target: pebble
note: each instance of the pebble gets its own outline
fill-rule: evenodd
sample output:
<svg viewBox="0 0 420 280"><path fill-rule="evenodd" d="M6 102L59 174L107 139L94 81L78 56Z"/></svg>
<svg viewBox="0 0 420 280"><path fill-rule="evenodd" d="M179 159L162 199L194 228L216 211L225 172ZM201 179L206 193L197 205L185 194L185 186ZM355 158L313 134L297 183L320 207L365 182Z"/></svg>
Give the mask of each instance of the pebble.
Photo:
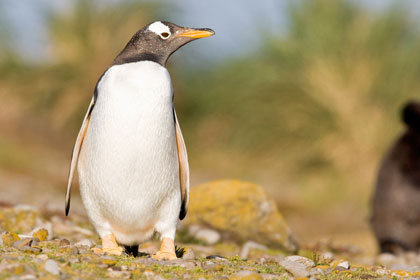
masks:
<svg viewBox="0 0 420 280"><path fill-rule="evenodd" d="M94 246L93 242L89 239L83 239L78 242L74 244L74 246L79 247L86 246L84 247L92 248Z"/></svg>
<svg viewBox="0 0 420 280"><path fill-rule="evenodd" d="M101 262L104 264L108 265L112 265L116 264L117 260L114 257L110 256L101 256Z"/></svg>
<svg viewBox="0 0 420 280"><path fill-rule="evenodd" d="M4 262L0 263L0 272L8 272L13 274L18 275L22 274L24 272L25 268L22 264L18 264L14 263L13 264L3 263Z"/></svg>
<svg viewBox="0 0 420 280"><path fill-rule="evenodd" d="M48 248L43 248L42 251L43 253L48 254L53 252L53 250Z"/></svg>
<svg viewBox="0 0 420 280"><path fill-rule="evenodd" d="M98 268L105 269L109 267L107 264L100 263L95 266Z"/></svg>
<svg viewBox="0 0 420 280"><path fill-rule="evenodd" d="M225 257L218 255L210 255L205 258L208 259L219 261L227 261L229 260Z"/></svg>
<svg viewBox="0 0 420 280"><path fill-rule="evenodd" d="M312 268L310 270L310 275L314 275L323 274L323 269L316 267Z"/></svg>
<svg viewBox="0 0 420 280"><path fill-rule="evenodd" d="M32 247L32 243L34 246L38 245L37 238L36 240L32 238L25 238L27 239L22 239L14 242L11 246L19 250L30 253L40 253L42 250L40 248L34 247Z"/></svg>
<svg viewBox="0 0 420 280"><path fill-rule="evenodd" d="M46 229L48 232L48 240L52 240L53 236L54 236L53 227L52 223L48 221L49 222L45 222L41 224L40 223L40 227Z"/></svg>
<svg viewBox="0 0 420 280"><path fill-rule="evenodd" d="M38 278L34 275L30 274L26 274L26 275L21 276L17 279L22 280L31 280L36 279Z"/></svg>
<svg viewBox="0 0 420 280"><path fill-rule="evenodd" d="M326 252L321 255L323 259L327 260L332 259L333 259L334 256L333 253L329 252Z"/></svg>
<svg viewBox="0 0 420 280"><path fill-rule="evenodd" d="M388 274L388 271L384 268L380 268L382 267L375 269L376 274L381 275L379 276L384 276Z"/></svg>
<svg viewBox="0 0 420 280"><path fill-rule="evenodd" d="M347 269L341 266L336 266L334 269L334 271L347 271Z"/></svg>
<svg viewBox="0 0 420 280"><path fill-rule="evenodd" d="M44 241L48 240L50 235L49 234L48 230L44 228L36 228L29 234L32 236L39 239L40 241Z"/></svg>
<svg viewBox="0 0 420 280"><path fill-rule="evenodd" d="M69 259L69 263L74 264L75 263L79 263L80 262L79 258L75 257L73 257Z"/></svg>
<svg viewBox="0 0 420 280"><path fill-rule="evenodd" d="M189 270L191 270L197 267L196 263L191 261L184 261L180 263L179 266L185 268Z"/></svg>
<svg viewBox="0 0 420 280"><path fill-rule="evenodd" d="M242 270L238 272L234 274L233 274L230 280L259 280L264 278L259 274L257 272L246 270Z"/></svg>
<svg viewBox="0 0 420 280"><path fill-rule="evenodd" d="M413 252L408 252L398 255L394 255L387 253L383 253L376 257L376 263L383 266L384 266L392 270L404 270L412 272L419 272L420 262L420 255Z"/></svg>
<svg viewBox="0 0 420 280"><path fill-rule="evenodd" d="M87 254L91 251L89 249L82 247L80 247L78 248L79 254Z"/></svg>
<svg viewBox="0 0 420 280"><path fill-rule="evenodd" d="M147 265L152 265L157 263L158 261L155 260L151 258L136 258L134 261L134 263L142 264Z"/></svg>
<svg viewBox="0 0 420 280"><path fill-rule="evenodd" d="M127 271L120 271L110 270L107 272L107 276L111 278L128 279L131 277L131 273Z"/></svg>
<svg viewBox="0 0 420 280"><path fill-rule="evenodd" d="M417 254L413 252L406 252L408 253L404 254L404 258L407 262L407 263L416 265L420 265L420 250Z"/></svg>
<svg viewBox="0 0 420 280"><path fill-rule="evenodd" d="M143 274L144 277L145 275L146 279L160 280L164 280L164 278L162 276L158 275L157 276L154 272L150 271L145 271Z"/></svg>
<svg viewBox="0 0 420 280"><path fill-rule="evenodd" d="M33 236L32 235L24 234L18 234L19 238L22 239L32 238Z"/></svg>
<svg viewBox="0 0 420 280"><path fill-rule="evenodd" d="M29 244L32 241L28 238L24 239L21 239L17 241L13 242L12 247L17 248L15 249L20 249L24 246Z"/></svg>
<svg viewBox="0 0 420 280"><path fill-rule="evenodd" d="M264 245L251 241L247 241L242 247L241 251L239 256L240 256L241 259L247 259L250 251L252 249L267 250L267 247Z"/></svg>
<svg viewBox="0 0 420 280"><path fill-rule="evenodd" d="M217 264L212 261L206 261L203 265L203 269L208 270L214 269L217 265Z"/></svg>
<svg viewBox="0 0 420 280"><path fill-rule="evenodd" d="M92 257L90 256L82 256L81 259L82 262L90 262L92 259Z"/></svg>
<svg viewBox="0 0 420 280"><path fill-rule="evenodd" d="M132 265L128 267L129 272L130 271L132 271L136 270L136 266L134 265Z"/></svg>
<svg viewBox="0 0 420 280"><path fill-rule="evenodd" d="M279 276L275 274L264 273L259 275L263 278L262 279L266 280L279 279Z"/></svg>
<svg viewBox="0 0 420 280"><path fill-rule="evenodd" d="M61 239L59 242L59 245L60 247L65 246L69 246L71 244L69 240L65 239Z"/></svg>
<svg viewBox="0 0 420 280"><path fill-rule="evenodd" d="M44 270L50 273L55 275L59 275L60 271L59 267L56 261L50 259L46 261L44 265Z"/></svg>
<svg viewBox="0 0 420 280"><path fill-rule="evenodd" d="M61 248L60 246L59 252L64 254L75 255L79 254L79 251L77 247L73 246L62 246Z"/></svg>
<svg viewBox="0 0 420 280"><path fill-rule="evenodd" d="M159 261L162 265L167 266L178 266L182 263L185 262L181 259L177 259L173 260L169 260L163 261Z"/></svg>
<svg viewBox="0 0 420 280"><path fill-rule="evenodd" d="M155 273L151 271L144 271L143 275L147 277L148 278L155 275Z"/></svg>
<svg viewBox="0 0 420 280"><path fill-rule="evenodd" d="M194 236L196 239L204 241L205 243L209 245L213 245L220 241L221 237L220 233L214 230L210 229L199 229L199 230L195 232Z"/></svg>
<svg viewBox="0 0 420 280"><path fill-rule="evenodd" d="M31 238L31 241L30 246L33 247L39 246L40 240L37 238Z"/></svg>
<svg viewBox="0 0 420 280"><path fill-rule="evenodd" d="M44 254L40 254L35 257L41 260L46 261L48 259L48 255Z"/></svg>
<svg viewBox="0 0 420 280"><path fill-rule="evenodd" d="M12 244L16 241L20 240L19 236L14 232L4 232L1 236L1 238L5 247L6 245L7 247L12 246Z"/></svg>
<svg viewBox="0 0 420 280"><path fill-rule="evenodd" d="M398 264L396 265L392 265L390 268L390 269L395 270L400 270L410 272L420 272L420 266L415 266L404 264Z"/></svg>
<svg viewBox="0 0 420 280"><path fill-rule="evenodd" d="M24 246L20 249L23 251L29 253L34 253L34 254L42 252L42 249L40 248L32 247L28 246Z"/></svg>
<svg viewBox="0 0 420 280"><path fill-rule="evenodd" d="M278 263L294 276L298 278L308 277L309 276L309 272L307 271L307 267L305 264L298 262L291 261L291 260L284 259L282 260Z"/></svg>
<svg viewBox="0 0 420 280"><path fill-rule="evenodd" d="M349 262L347 261L343 261L339 263L338 263L336 267L337 269L337 267L341 267L345 269L349 269L350 267Z"/></svg>
<svg viewBox="0 0 420 280"><path fill-rule="evenodd" d="M182 257L183 260L195 260L195 254L191 247L185 247L184 250Z"/></svg>
<svg viewBox="0 0 420 280"><path fill-rule="evenodd" d="M377 263L384 266L389 266L398 262L398 260L396 256L392 254L388 253L383 253L379 255L376 260L377 260Z"/></svg>
<svg viewBox="0 0 420 280"><path fill-rule="evenodd" d="M293 256L288 256L283 259L286 260L303 264L307 268L311 268L315 266L315 263L311 259L304 257L296 255L291 255Z"/></svg>

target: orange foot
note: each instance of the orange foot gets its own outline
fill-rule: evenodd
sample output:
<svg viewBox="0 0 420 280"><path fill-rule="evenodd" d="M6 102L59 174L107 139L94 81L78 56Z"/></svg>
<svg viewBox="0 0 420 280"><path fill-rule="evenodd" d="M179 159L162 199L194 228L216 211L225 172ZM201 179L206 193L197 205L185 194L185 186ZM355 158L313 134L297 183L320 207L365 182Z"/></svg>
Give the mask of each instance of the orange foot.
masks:
<svg viewBox="0 0 420 280"><path fill-rule="evenodd" d="M114 234L110 234L105 236L102 239L102 249L98 248L93 248L92 251L96 254L102 255L106 253L112 255L121 255L124 250L122 247L118 246Z"/></svg>
<svg viewBox="0 0 420 280"><path fill-rule="evenodd" d="M177 259L177 257L175 253L175 249L174 242L172 239L164 237L165 238L162 238L160 250L155 254L153 255L152 256L153 259L161 261L162 260L173 260Z"/></svg>

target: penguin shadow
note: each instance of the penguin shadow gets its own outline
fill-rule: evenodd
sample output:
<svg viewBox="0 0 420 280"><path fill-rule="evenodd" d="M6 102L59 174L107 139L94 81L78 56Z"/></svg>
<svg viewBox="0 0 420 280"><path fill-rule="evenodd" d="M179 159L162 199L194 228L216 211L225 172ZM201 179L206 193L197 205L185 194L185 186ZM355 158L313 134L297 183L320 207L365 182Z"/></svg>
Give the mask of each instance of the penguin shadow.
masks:
<svg viewBox="0 0 420 280"><path fill-rule="evenodd" d="M139 251L139 245L135 245L129 246L124 245L125 253L130 256L137 257L141 257L150 258L151 256L151 254L146 252ZM175 253L177 257L178 258L182 258L184 254L185 250L183 247L180 247L176 245L175 248Z"/></svg>
<svg viewBox="0 0 420 280"><path fill-rule="evenodd" d="M420 102L408 102L404 107L402 111L402 119L406 126L406 130L397 140L390 149L382 161L377 178L376 186L372 201L372 214L370 222L378 243L379 248L382 253L400 254L408 251L412 251L420 253Z"/></svg>

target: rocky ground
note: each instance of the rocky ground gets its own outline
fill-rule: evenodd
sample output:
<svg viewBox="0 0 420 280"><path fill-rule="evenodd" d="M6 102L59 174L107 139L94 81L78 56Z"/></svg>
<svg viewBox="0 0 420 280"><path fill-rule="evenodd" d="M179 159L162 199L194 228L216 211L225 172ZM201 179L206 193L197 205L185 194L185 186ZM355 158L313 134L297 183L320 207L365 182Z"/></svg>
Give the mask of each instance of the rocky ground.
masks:
<svg viewBox="0 0 420 280"><path fill-rule="evenodd" d="M91 248L100 247L100 241L85 215L73 210L68 218L64 216L63 210L58 211L47 207L37 208L33 206L0 204L0 279L196 279L420 279L420 255L412 253L396 256L388 254L382 254L378 256L368 256L359 248L352 245L345 246L326 241L319 241L314 245L298 244L273 202L257 185L238 181L217 181L192 188L191 203L187 219L181 223L177 233L178 261L155 261L149 257L158 249L159 243L156 239L141 245L139 258L127 255L117 256L103 256L94 254Z"/></svg>
<svg viewBox="0 0 420 280"><path fill-rule="evenodd" d="M59 213L43 213L32 207L20 205L14 207L6 207L0 208L1 239L0 244L0 279L157 279L334 279L420 279L420 255L410 254L396 257L391 255L383 254L374 259L364 260L365 264L360 263L351 250L332 252L326 246L318 251L307 248L299 250L298 254L288 254L284 250L272 249L265 245L251 241L240 244L220 240L221 233L211 229L202 229L198 224L188 229L180 228L177 245L180 259L175 261L154 261L149 255L157 250L158 242L154 241L142 245L140 249L141 256L135 258L127 255L117 256L102 256L92 253L91 248L99 246L99 241L85 217L71 214L71 218L65 217Z"/></svg>

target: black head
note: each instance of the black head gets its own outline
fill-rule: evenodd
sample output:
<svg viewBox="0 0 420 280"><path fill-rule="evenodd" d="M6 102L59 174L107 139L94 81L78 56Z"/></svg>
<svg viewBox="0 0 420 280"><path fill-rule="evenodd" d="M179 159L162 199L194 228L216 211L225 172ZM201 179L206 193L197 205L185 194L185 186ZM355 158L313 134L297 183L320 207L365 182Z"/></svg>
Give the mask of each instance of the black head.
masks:
<svg viewBox="0 0 420 280"><path fill-rule="evenodd" d="M420 103L418 102L408 102L404 107L404 108L402 112L402 118L404 122L409 127L417 131L420 131Z"/></svg>
<svg viewBox="0 0 420 280"><path fill-rule="evenodd" d="M164 66L169 56L179 48L187 43L200 38L211 36L215 34L213 30L206 28L190 28L182 27L166 21L156 21L144 27L135 33L124 49L121 52L115 59L112 65L115 65L144 60L154 61Z"/></svg>

